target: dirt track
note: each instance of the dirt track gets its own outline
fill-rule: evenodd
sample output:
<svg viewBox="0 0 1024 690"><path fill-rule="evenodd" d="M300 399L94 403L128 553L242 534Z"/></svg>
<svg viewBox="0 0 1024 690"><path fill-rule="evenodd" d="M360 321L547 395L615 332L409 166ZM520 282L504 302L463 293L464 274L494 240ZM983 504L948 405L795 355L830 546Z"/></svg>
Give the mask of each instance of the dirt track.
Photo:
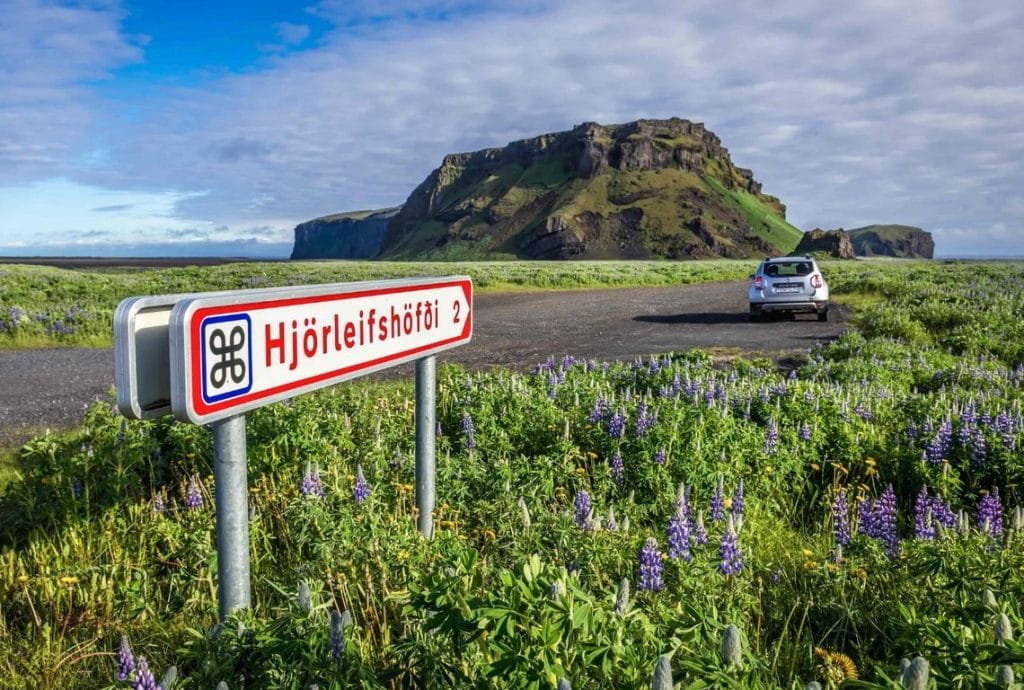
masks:
<svg viewBox="0 0 1024 690"><path fill-rule="evenodd" d="M780 353L805 350L817 342L832 339L845 330L846 312L833 306L829 323L821 323L806 315L795 320L753 324L748 322L745 283L730 282L674 287L492 294L476 296L474 334L471 344L439 355L441 361L457 361L474 370L501 366L524 371L550 356L570 355L601 360L628 359L641 355L698 348ZM31 433L46 429L65 429L79 424L86 406L109 390L113 384L112 349L54 349L30 351L0 351L0 448L7 447ZM412 371L410 366L393 372L399 375Z"/></svg>

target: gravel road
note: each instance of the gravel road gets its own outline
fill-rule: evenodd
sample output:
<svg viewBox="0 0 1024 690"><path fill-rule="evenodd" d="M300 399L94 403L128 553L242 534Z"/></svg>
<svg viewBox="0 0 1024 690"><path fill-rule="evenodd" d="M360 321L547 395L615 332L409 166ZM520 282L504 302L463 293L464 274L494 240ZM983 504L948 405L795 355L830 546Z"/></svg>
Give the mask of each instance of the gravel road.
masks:
<svg viewBox="0 0 1024 690"><path fill-rule="evenodd" d="M470 344L439 355L441 361L457 361L474 370L500 366L524 371L551 355L572 355L600 360L629 359L641 355L698 348L781 354L805 349L818 342L834 338L846 329L846 311L833 306L828 323L818 323L813 316L799 316L796 320L752 324L748 321L745 282L727 282L673 287L615 289L477 295L475 302L474 338ZM113 355L111 349L50 349L27 351L0 351L0 448L9 446L42 429L67 429L80 424L84 409L98 397L104 396L113 385ZM400 375L411 371L411 366L390 371Z"/></svg>

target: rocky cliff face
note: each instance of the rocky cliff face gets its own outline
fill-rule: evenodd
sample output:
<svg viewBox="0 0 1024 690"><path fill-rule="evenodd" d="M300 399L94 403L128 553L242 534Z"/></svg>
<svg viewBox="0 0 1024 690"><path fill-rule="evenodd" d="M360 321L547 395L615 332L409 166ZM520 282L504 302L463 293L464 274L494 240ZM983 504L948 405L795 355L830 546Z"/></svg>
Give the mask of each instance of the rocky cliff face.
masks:
<svg viewBox="0 0 1024 690"><path fill-rule="evenodd" d="M858 256L887 256L903 258L934 258L934 241L930 233L917 227L901 225L874 225L849 230L851 241Z"/></svg>
<svg viewBox="0 0 1024 690"><path fill-rule="evenodd" d="M350 259L366 259L378 256L383 246L389 222L400 209L396 207L388 209L338 214L319 218L302 223L295 228L295 237L291 259L312 259L327 258Z"/></svg>
<svg viewBox="0 0 1024 690"><path fill-rule="evenodd" d="M851 259L856 258L856 254L847 232L843 228L833 230L816 229L805 233L794 252L798 255L811 253L824 254L834 258Z"/></svg>
<svg viewBox="0 0 1024 690"><path fill-rule="evenodd" d="M382 256L398 258L634 258L747 257L793 250L802 233L785 222L785 207L777 198L763 194L751 171L734 165L718 137L698 123L675 118L667 120L642 120L622 125L585 123L570 130L513 142L504 147L450 155L415 189L389 225Z"/></svg>

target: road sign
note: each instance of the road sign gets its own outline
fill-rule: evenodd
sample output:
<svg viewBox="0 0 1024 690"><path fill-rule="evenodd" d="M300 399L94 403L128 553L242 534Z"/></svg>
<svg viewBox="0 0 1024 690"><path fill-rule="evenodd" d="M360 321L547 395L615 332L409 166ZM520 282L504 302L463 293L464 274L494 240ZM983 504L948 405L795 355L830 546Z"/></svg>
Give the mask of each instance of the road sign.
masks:
<svg viewBox="0 0 1024 690"><path fill-rule="evenodd" d="M468 276L324 285L290 290L245 291L187 298L174 305L170 319L171 405L176 418L194 423L207 423L338 382L417 359L469 342L472 335L472 283Z"/></svg>

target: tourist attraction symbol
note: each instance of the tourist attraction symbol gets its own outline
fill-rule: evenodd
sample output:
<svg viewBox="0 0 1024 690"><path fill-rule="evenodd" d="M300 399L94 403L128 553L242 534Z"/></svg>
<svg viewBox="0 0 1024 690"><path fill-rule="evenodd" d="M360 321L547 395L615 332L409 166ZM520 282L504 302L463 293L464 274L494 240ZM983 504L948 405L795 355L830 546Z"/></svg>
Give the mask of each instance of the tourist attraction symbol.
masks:
<svg viewBox="0 0 1024 690"><path fill-rule="evenodd" d="M270 290L265 293L249 291L183 299L174 306L170 324L171 402L177 418L201 425L332 384L423 357L468 342L472 334L472 286L469 277L437 279L417 279L317 286L290 291Z"/></svg>
<svg viewBox="0 0 1024 690"><path fill-rule="evenodd" d="M424 536L432 536L435 498L436 353L471 341L473 325L472 281L469 277L457 276L194 294L135 297L122 301L115 315L115 375L118 410L133 419L149 419L173 412L181 421L209 425L213 434L219 612L221 619L250 605L250 586L245 411L406 362L415 362L416 498L418 528Z"/></svg>

